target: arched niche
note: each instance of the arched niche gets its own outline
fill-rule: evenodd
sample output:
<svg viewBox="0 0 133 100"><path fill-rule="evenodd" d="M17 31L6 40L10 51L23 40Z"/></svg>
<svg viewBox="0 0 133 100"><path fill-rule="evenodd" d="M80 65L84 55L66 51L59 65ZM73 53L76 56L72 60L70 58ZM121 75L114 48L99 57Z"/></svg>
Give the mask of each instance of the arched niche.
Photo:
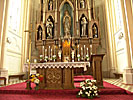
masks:
<svg viewBox="0 0 133 100"><path fill-rule="evenodd" d="M37 30L37 40L42 40L43 36L43 29L41 25L38 25Z"/></svg>
<svg viewBox="0 0 133 100"><path fill-rule="evenodd" d="M84 36L88 36L88 20L86 16L84 15L86 14L82 14L82 15L79 20L80 20L80 24L79 22L80 26L80 37ZM86 22L85 23L85 21L86 21Z"/></svg>
<svg viewBox="0 0 133 100"><path fill-rule="evenodd" d="M49 12L51 10L53 10L53 0L48 0L48 8Z"/></svg>
<svg viewBox="0 0 133 100"><path fill-rule="evenodd" d="M98 38L99 36L98 32L99 32L98 26L95 22L92 26L92 30L93 38Z"/></svg>
<svg viewBox="0 0 133 100"><path fill-rule="evenodd" d="M86 5L84 4L86 4L85 0L79 0L79 8L81 9L85 9Z"/></svg>
<svg viewBox="0 0 133 100"><path fill-rule="evenodd" d="M45 31L46 35L46 39L53 39L54 37L54 20L52 16L51 15L47 18L46 25L46 33Z"/></svg>
<svg viewBox="0 0 133 100"><path fill-rule="evenodd" d="M65 14L66 9L71 17L71 22L70 35L73 36L73 30L74 24L73 11L74 11L73 4L72 5L71 1L67 0L64 0L61 4L59 9L60 13L60 36L63 37L64 35L64 31L63 22L63 18Z"/></svg>

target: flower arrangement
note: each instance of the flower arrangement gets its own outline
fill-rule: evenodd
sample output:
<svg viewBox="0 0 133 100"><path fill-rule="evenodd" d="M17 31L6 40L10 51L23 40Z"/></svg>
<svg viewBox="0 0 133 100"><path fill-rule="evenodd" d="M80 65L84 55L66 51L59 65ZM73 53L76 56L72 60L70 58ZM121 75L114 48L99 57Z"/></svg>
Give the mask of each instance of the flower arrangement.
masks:
<svg viewBox="0 0 133 100"><path fill-rule="evenodd" d="M87 54L86 56L86 60L89 61L89 55Z"/></svg>
<svg viewBox="0 0 133 100"><path fill-rule="evenodd" d="M39 88L39 83L43 81L43 76L39 74L35 74L31 75L31 82L35 83L36 85L35 90L38 90Z"/></svg>
<svg viewBox="0 0 133 100"><path fill-rule="evenodd" d="M40 63L43 59L43 55L40 55Z"/></svg>
<svg viewBox="0 0 133 100"><path fill-rule="evenodd" d="M78 61L80 61L80 54L77 55Z"/></svg>
<svg viewBox="0 0 133 100"><path fill-rule="evenodd" d="M48 56L45 56L45 60L47 63L48 59Z"/></svg>
<svg viewBox="0 0 133 100"><path fill-rule="evenodd" d="M56 59L56 55L53 55L52 58L54 62Z"/></svg>
<svg viewBox="0 0 133 100"><path fill-rule="evenodd" d="M95 97L98 97L98 87L96 85L96 80L90 80L88 79L80 83L81 90L79 91L77 97L85 97L89 99L91 99Z"/></svg>

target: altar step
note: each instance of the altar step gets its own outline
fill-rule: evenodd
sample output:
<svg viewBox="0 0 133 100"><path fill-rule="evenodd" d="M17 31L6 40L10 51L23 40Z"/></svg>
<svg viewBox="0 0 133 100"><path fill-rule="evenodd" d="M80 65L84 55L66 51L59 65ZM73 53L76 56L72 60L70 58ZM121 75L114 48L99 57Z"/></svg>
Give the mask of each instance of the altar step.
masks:
<svg viewBox="0 0 133 100"><path fill-rule="evenodd" d="M0 94L46 94L53 95L58 94L63 95L67 95L71 94L76 95L80 89L81 88L80 86L80 82L78 81L82 81L80 79L81 77L82 80L89 79L87 78L92 79L92 76L88 76L88 75L86 76L74 76L75 81L74 83L75 89L68 89L62 90L64 89L56 90L37 90L39 91L34 90L35 85L33 82L31 86L32 86L32 90L28 90L24 89L26 88L26 83L24 82L20 83L7 86L3 87L0 87ZM103 81L104 89L100 89L100 93L98 94L103 95L109 95L124 94L132 94L132 93L127 91L124 89L118 87L107 82ZM79 80L75 80L77 79L79 78Z"/></svg>
<svg viewBox="0 0 133 100"><path fill-rule="evenodd" d="M93 80L93 77L90 75L82 75L78 76L74 76L74 82L82 82L87 79Z"/></svg>
<svg viewBox="0 0 133 100"><path fill-rule="evenodd" d="M34 90L35 85L33 83L32 86L32 90L27 90L25 89L26 85L26 83L24 82L22 83L16 84L4 87L1 87L0 90L0 94L45 94L54 95L58 94L63 95L70 95L68 94L73 95L75 95L79 92L80 88L79 90L80 86L80 83L74 83L74 84L76 88L74 89L66 89L62 90L64 89L52 90ZM106 82L104 82L105 89L104 87L104 89L100 89L100 90L99 94L102 95L109 95L124 94L128 94L128 91L127 91L123 89L113 85Z"/></svg>

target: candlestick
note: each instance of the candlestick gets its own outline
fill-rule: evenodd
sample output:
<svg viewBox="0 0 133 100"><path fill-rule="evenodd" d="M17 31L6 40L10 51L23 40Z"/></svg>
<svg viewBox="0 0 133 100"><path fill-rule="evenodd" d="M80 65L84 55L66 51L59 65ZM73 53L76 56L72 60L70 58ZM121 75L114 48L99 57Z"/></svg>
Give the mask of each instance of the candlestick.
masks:
<svg viewBox="0 0 133 100"><path fill-rule="evenodd" d="M84 60L85 62L86 54L86 48L85 50L86 46L84 44Z"/></svg>
<svg viewBox="0 0 133 100"><path fill-rule="evenodd" d="M51 50L51 61L52 59L52 48Z"/></svg>
<svg viewBox="0 0 133 100"><path fill-rule="evenodd" d="M88 46L87 48L87 52L86 50L87 54L88 55L89 55L88 50Z"/></svg>
<svg viewBox="0 0 133 100"><path fill-rule="evenodd" d="M44 57L44 47L43 45L42 49L43 59Z"/></svg>
<svg viewBox="0 0 133 100"><path fill-rule="evenodd" d="M81 58L83 61L83 48L81 46Z"/></svg>
<svg viewBox="0 0 133 100"><path fill-rule="evenodd" d="M49 61L50 59L50 52L51 50L49 45L49 47Z"/></svg>

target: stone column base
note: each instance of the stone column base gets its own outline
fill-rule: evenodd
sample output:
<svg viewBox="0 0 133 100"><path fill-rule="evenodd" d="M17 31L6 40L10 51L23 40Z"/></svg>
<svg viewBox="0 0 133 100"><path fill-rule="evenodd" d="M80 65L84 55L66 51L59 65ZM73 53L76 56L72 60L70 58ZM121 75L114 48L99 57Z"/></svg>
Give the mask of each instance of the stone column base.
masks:
<svg viewBox="0 0 133 100"><path fill-rule="evenodd" d="M133 82L133 68L126 68L125 70L124 68L123 79L123 83L126 84L131 84L132 86Z"/></svg>
<svg viewBox="0 0 133 100"><path fill-rule="evenodd" d="M0 77L5 77L6 79L6 83L8 83L8 70L4 69L0 69ZM1 83L1 82L0 81L0 83ZM3 81L3 83L4 83L4 82Z"/></svg>

